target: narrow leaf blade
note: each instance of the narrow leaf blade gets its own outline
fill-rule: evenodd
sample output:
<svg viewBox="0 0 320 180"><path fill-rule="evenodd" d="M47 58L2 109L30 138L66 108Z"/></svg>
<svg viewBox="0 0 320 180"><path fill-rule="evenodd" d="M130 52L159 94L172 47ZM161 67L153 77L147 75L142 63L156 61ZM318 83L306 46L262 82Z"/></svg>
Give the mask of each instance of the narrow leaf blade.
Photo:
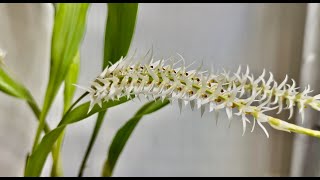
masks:
<svg viewBox="0 0 320 180"><path fill-rule="evenodd" d="M114 63L119 60L121 56L125 56L127 53L134 33L138 8L138 3L108 3L108 16L106 26L105 36L104 57L104 67L106 67L109 62Z"/></svg>
<svg viewBox="0 0 320 180"><path fill-rule="evenodd" d="M116 164L121 153L133 131L141 119L144 115L150 114L164 107L169 104L169 100L164 100L164 102L160 101L162 100L156 100L158 101L153 101L146 104L139 109L135 115L131 119L127 121L127 123L118 130L115 136L112 141L111 145L109 149L107 160L105 161L102 173L102 176L108 177L112 176L113 171Z"/></svg>
<svg viewBox="0 0 320 180"><path fill-rule="evenodd" d="M65 79L64 96L64 112L66 112L71 105L74 94L76 89L77 88L73 85L77 83L79 74L80 64L80 55L79 50L74 58L72 63L69 69L69 71Z"/></svg>
<svg viewBox="0 0 320 180"><path fill-rule="evenodd" d="M101 128L101 126L103 123L104 117L107 111L108 110L104 110L104 111L99 112L96 121L95 126L93 131L88 145L86 149L85 155L84 156L79 170L78 177L82 177L83 175L84 170L86 166L86 163L88 159L94 144L98 134Z"/></svg>
<svg viewBox="0 0 320 180"><path fill-rule="evenodd" d="M75 56L79 48L82 41L86 26L86 20L87 12L89 5L88 3L59 3L56 8L54 26L52 38L51 57L51 63L49 81L46 93L44 105L43 109L43 113L46 114L50 107L59 89L67 74Z"/></svg>
<svg viewBox="0 0 320 180"><path fill-rule="evenodd" d="M63 110L65 114L66 113L71 105L74 94L76 89L77 88L73 85L76 84L78 79L79 74L80 62L80 55L79 51L78 51L74 58L67 75L65 78L64 85L64 106ZM63 176L63 171L62 162L61 151L64 135L66 133L62 133L57 142L56 148L52 149L53 160L51 172L51 177L59 177Z"/></svg>
<svg viewBox="0 0 320 180"><path fill-rule="evenodd" d="M64 125L53 130L49 133L44 136L41 142L34 152L33 152L31 156L29 156L24 176L29 177L35 177L40 176L45 160L46 162L47 157L51 150L55 142L63 131L65 127Z"/></svg>
<svg viewBox="0 0 320 180"><path fill-rule="evenodd" d="M10 77L8 73L1 67L0 68L0 91L4 92L6 94L17 98L22 99L29 101L32 101L32 98L29 92L22 84Z"/></svg>
<svg viewBox="0 0 320 180"><path fill-rule="evenodd" d="M62 125L74 123L86 118L89 117L94 114L105 110L108 108L116 106L126 102L130 100L130 97L128 100L126 97L122 97L118 100L103 102L102 107L100 107L97 105L94 106L92 110L88 113L89 105L90 107L90 102L87 102L82 104L78 106L70 112L66 114L66 115L59 124L59 126Z"/></svg>
<svg viewBox="0 0 320 180"><path fill-rule="evenodd" d="M82 41L85 29L87 12L89 5L88 3L59 3L55 9L55 18L52 37L51 54L51 58L50 75L42 110L39 121L40 121L37 130L35 138L32 149L34 150L38 144L40 138L41 132L44 127L46 115L47 115L55 97L59 89L67 74L69 69Z"/></svg>
<svg viewBox="0 0 320 180"><path fill-rule="evenodd" d="M114 4L108 4L108 13L105 34L104 58L103 65L103 70L107 66L110 59L114 63L122 57L120 56L126 56L129 49L134 32L138 7L138 4L131 4L123 3L119 4L118 3ZM94 144L104 118L106 111L101 111L103 112L99 112L94 129L81 164L78 175L80 178L83 174L83 172L86 165L87 160L91 152L91 150Z"/></svg>
<svg viewBox="0 0 320 180"><path fill-rule="evenodd" d="M96 106L92 109L90 113L87 113L89 108L90 102L83 103L71 111L66 114L63 119L59 124L59 126L48 133L43 138L39 144L30 156L28 160L25 172L25 176L40 176L42 170L47 157L51 150L53 146L63 131L68 125L73 123L78 122L98 112L104 111L104 110L128 101L127 97L123 97L118 100L105 102L103 103L102 108Z"/></svg>

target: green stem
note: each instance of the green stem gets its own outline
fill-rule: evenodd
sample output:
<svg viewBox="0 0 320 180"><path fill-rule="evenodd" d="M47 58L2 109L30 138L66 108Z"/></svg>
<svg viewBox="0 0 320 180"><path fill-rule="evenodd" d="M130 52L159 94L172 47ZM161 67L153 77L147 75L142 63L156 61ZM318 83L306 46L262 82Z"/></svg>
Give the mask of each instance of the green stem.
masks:
<svg viewBox="0 0 320 180"><path fill-rule="evenodd" d="M62 162L61 151L64 138L65 132L65 130L63 130L63 131L59 137L56 143L55 147L52 152L53 158L53 162L51 172L51 177L59 177L63 176L63 171ZM88 92L86 92L75 101L68 109L66 107L64 110L64 116L70 112L76 104L88 94ZM58 127L60 125L59 123Z"/></svg>
<svg viewBox="0 0 320 180"><path fill-rule="evenodd" d="M89 92L86 92L80 96L70 107L66 113L65 113L63 118L62 119L73 109L75 105L81 101L85 96L89 94ZM60 121L60 122L57 127L59 127L62 123L63 125L64 121Z"/></svg>
<svg viewBox="0 0 320 180"><path fill-rule="evenodd" d="M29 100L27 102L29 106L33 112L34 114L37 118L37 120L39 120L41 112L41 111L36 102L31 94L29 96ZM49 133L51 130L46 122L44 124L44 129L43 129L45 134ZM25 168L26 166L28 161L29 155L29 154L28 152L25 163ZM54 152L56 148L54 147L53 146L52 152ZM54 159L54 154L52 154L52 155Z"/></svg>
<svg viewBox="0 0 320 180"><path fill-rule="evenodd" d="M47 103L45 103L45 107L44 105L42 112L40 114L38 127L36 133L36 134L33 145L32 150L33 153L36 148L38 144L42 130L43 130L46 122L45 121L47 113L49 108L47 107Z"/></svg>
<svg viewBox="0 0 320 180"><path fill-rule="evenodd" d="M51 173L51 177L62 177L63 175L62 161L61 152L62 145L64 137L65 131L64 129L63 131L59 137L56 143L54 150L52 151L53 155L53 161Z"/></svg>
<svg viewBox="0 0 320 180"><path fill-rule="evenodd" d="M97 118L95 126L93 132L91 136L91 138L85 153L85 156L84 156L79 170L78 177L82 177L83 175L84 170L86 166L87 161L90 154L93 146L95 142L95 141L100 129L103 122L103 120L107 110L106 110L104 111L103 111L98 114L98 118Z"/></svg>
<svg viewBox="0 0 320 180"><path fill-rule="evenodd" d="M303 134L315 137L320 138L320 131L310 129L298 126L281 120L273 117L268 116L268 123L274 126L278 127L282 129L288 130L288 131L297 133L302 134Z"/></svg>
<svg viewBox="0 0 320 180"><path fill-rule="evenodd" d="M32 110L34 114L37 118L37 120L39 120L41 112L40 108L39 108L33 99L32 100L27 102L29 106ZM45 121L44 126L44 132L47 133L51 131L47 123Z"/></svg>

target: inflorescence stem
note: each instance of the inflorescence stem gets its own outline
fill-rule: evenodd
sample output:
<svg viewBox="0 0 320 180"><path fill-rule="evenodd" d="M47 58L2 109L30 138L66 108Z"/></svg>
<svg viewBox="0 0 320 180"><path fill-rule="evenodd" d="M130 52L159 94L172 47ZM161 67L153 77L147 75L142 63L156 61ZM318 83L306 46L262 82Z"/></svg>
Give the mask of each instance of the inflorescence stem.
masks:
<svg viewBox="0 0 320 180"><path fill-rule="evenodd" d="M243 125L243 135L245 132L247 123L253 122L251 133L253 131L256 123L261 127L268 137L268 133L262 123L268 122L274 129L305 134L312 136L319 137L320 132L294 125L267 115L264 112L275 110L279 113L286 109L290 110L289 120L293 114L294 107L298 106L303 122L304 113L304 109L310 107L316 110L320 111L320 95L312 96L307 96L311 92L309 86L301 92L297 92L296 82L292 79L292 84L286 84L288 76L278 85L271 72L268 81L264 81L265 71L255 80L253 74L249 75L249 70L248 66L245 73L241 73L241 67L232 75L228 72L219 73L201 72L201 66L195 70L187 70L183 58L181 59L183 63L181 67L174 68L179 61L174 61L170 64L166 64L167 60L153 61L152 57L148 58L143 58L138 61L133 62L133 57L130 58L122 58L116 63L105 69L91 84L91 88L83 88L89 93L91 100L90 111L96 103L101 106L102 101L114 100L124 96L128 97L133 94L137 96L142 95L148 98L157 99L159 96L162 100L166 98L172 101L177 100L181 111L183 103L185 105L190 104L192 111L196 105L197 109L201 109L201 115L209 108L209 112L224 109L229 119L231 119L233 114L241 117ZM140 62L145 59L149 62L143 64ZM251 116L253 120L247 118ZM234 113L235 108L238 112Z"/></svg>

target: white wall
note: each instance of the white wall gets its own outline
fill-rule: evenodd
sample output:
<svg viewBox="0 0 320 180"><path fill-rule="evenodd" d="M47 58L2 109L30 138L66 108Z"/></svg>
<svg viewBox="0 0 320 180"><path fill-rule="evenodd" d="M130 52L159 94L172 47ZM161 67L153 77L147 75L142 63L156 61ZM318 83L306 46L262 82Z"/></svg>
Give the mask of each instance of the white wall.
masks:
<svg viewBox="0 0 320 180"><path fill-rule="evenodd" d="M6 4L2 3L0 6L0 48L4 49L8 53L5 62L12 72L15 77L25 84L35 97L38 104L42 104L44 94L48 77L51 37L53 17L53 8L47 4ZM26 154L31 148L32 142L36 128L36 120L32 112L25 102L8 96L0 92L0 176L19 176L23 175L23 170Z"/></svg>
<svg viewBox="0 0 320 180"><path fill-rule="evenodd" d="M141 55L153 46L156 58L168 57L173 55L177 52L183 55L188 63L196 61L199 65L202 59L205 65L235 70L240 64L244 65L248 64L255 75L261 74L263 68L274 73L278 80L282 80L286 74L298 80L305 15L305 4L140 4L136 30L131 49L129 55L136 48ZM134 132L121 156L114 173L114 176L285 176L289 174L292 135L269 128L270 138L266 137L261 129L257 128L253 133L248 132L242 137L242 126L238 118L234 118L230 129L224 113L220 116L217 128L213 114L206 113L201 119L199 111L191 112L189 107L185 108L180 116L178 106L174 104L144 118ZM81 74L79 84L86 85L101 71L103 38L106 9L105 4L95 4L89 10L87 33L81 51L82 60ZM109 110L96 144L91 155L85 176L99 176L110 143L118 128L128 120L143 103L137 101L127 103ZM63 151L65 175L70 176L76 176L80 162L88 142L95 120L95 116L80 123L72 125L68 129ZM22 131L26 133L25 126L20 119L25 116L6 111L3 106L10 101L12 108L20 102L1 95L0 105L1 123L5 122L4 114L8 117L14 116L17 123L6 127L12 129L10 133L1 131L1 147L8 141L7 137L14 131ZM33 37L27 42L41 41L47 45L42 47L34 46L38 51L29 52L39 55L48 61L47 54L36 54L48 50L48 40L36 34L27 34ZM54 125L61 114L61 96L56 102L48 119ZM15 58L15 63L11 67L17 71L27 70L32 72L33 67L16 66L20 63L20 58ZM6 39L11 34L1 29L0 40ZM12 151L17 148L13 145L1 151ZM49 62L45 63L41 74L44 74ZM33 90L44 92L43 86L35 85L41 89ZM11 54L22 54L18 51L11 50ZM0 176L9 171L4 171L0 167ZM48 16L41 22L47 22L52 16ZM32 140L34 132L29 132L31 137L28 141ZM6 165L12 169L16 169L18 165L12 166ZM0 15L0 23L4 22L4 18ZM0 166L4 166L1 156ZM44 173L48 172L48 165ZM35 15L29 18L40 17ZM28 116L33 116L29 111ZM19 145L25 150L25 146ZM0 5L4 9L5 5Z"/></svg>

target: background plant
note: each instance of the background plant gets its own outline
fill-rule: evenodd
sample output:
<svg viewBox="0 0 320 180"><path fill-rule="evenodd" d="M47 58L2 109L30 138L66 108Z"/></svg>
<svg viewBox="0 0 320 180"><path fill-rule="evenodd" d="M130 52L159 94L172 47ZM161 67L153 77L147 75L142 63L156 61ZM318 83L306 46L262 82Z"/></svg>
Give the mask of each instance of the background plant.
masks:
<svg viewBox="0 0 320 180"><path fill-rule="evenodd" d="M44 162L51 150L54 157L52 176L58 176L63 175L61 170L60 151L65 127L69 124L74 123L98 112L99 114L95 128L85 157L90 154L90 149L94 143L96 135L97 135L106 110L111 107L126 101L126 99L121 99L121 101L104 103L102 108L96 107L87 115L89 104L85 103L75 107L73 110L68 111L73 94L74 90L71 84L76 83L79 58L77 54L83 34L83 32L75 31L75 29L83 29L85 26L85 17L89 5L85 4L79 5L74 5L56 4L56 16L52 43L56 49L52 54L51 60L52 64L50 72L50 79L48 85L46 98L42 111L38 111L40 122L33 150L27 164L26 173L27 176L39 176ZM109 10L106 29L105 50L105 57L111 58L104 58L105 66L109 61L114 63L121 56L125 56L128 50L132 36L136 17L131 15L136 13L133 6L127 7L123 4L108 4ZM145 111L146 107L152 107L153 101L138 111L136 115L118 132L110 147L108 159L105 164L103 174L108 176L112 175L112 171L118 157L130 134L141 117L148 112L152 112L151 110ZM38 143L40 137L40 133L45 127L45 117L50 108L52 102L57 91L60 87L63 81L65 85L64 115L58 127L52 131L42 139L41 143ZM34 107L31 98L27 98L25 90L19 90L19 85L11 82L10 77L3 75L4 81L10 83L9 87L17 86L13 90L2 88L9 94L27 101L33 109L39 109ZM122 9L133 9L129 18L121 14L130 10L126 11ZM123 43L116 44L122 37L126 37ZM117 29L108 31L109 27ZM15 91L22 91L17 95ZM81 175L83 170L80 170L79 175ZM73 36L75 38L64 38ZM130 36L123 36L127 33ZM124 22L119 24L114 22ZM108 40L108 34L111 34ZM84 165L86 160L82 161ZM129 23L125 21L134 22ZM2 87L8 87L7 85Z"/></svg>
<svg viewBox="0 0 320 180"><path fill-rule="evenodd" d="M87 115L88 103L84 103L71 111L71 105L75 90L74 84L76 83L79 75L80 57L79 48L86 30L86 17L90 5L87 3L71 4L63 3L54 3L55 15L52 39L51 58L49 80L43 105L42 110L39 108L30 92L19 82L11 77L2 65L0 69L0 90L9 95L26 101L39 121L39 125L36 133L32 151L28 156L26 162L25 176L40 176L44 164L48 154L51 152L53 157L51 176L63 176L61 153L65 127L69 124L82 120L95 113L99 113L97 118L95 127L92 133L91 138L81 164L78 175L82 176L89 156L108 108L122 103L128 100L111 103L106 103L104 107L95 109ZM138 8L138 3L109 3L108 10L105 33L105 43L103 65L102 70L110 63L114 63L127 54L134 32ZM50 129L45 120L57 93L63 83L64 85L64 99L63 112L64 116L56 129L50 132ZM122 137L116 137L110 151L113 157L107 159L103 175L111 176L118 157L122 150L114 152L114 148L118 148L116 141L122 140L121 150L125 143ZM165 105L167 103L151 102L141 107L144 109L148 108L154 111L160 107L158 103ZM39 141L41 137L41 132L50 133L42 139L44 140L49 139L42 147ZM145 113L140 112L135 115L142 118ZM127 138L131 135L127 133ZM109 163L110 159L112 159L112 163ZM155 103L157 107L153 108Z"/></svg>

